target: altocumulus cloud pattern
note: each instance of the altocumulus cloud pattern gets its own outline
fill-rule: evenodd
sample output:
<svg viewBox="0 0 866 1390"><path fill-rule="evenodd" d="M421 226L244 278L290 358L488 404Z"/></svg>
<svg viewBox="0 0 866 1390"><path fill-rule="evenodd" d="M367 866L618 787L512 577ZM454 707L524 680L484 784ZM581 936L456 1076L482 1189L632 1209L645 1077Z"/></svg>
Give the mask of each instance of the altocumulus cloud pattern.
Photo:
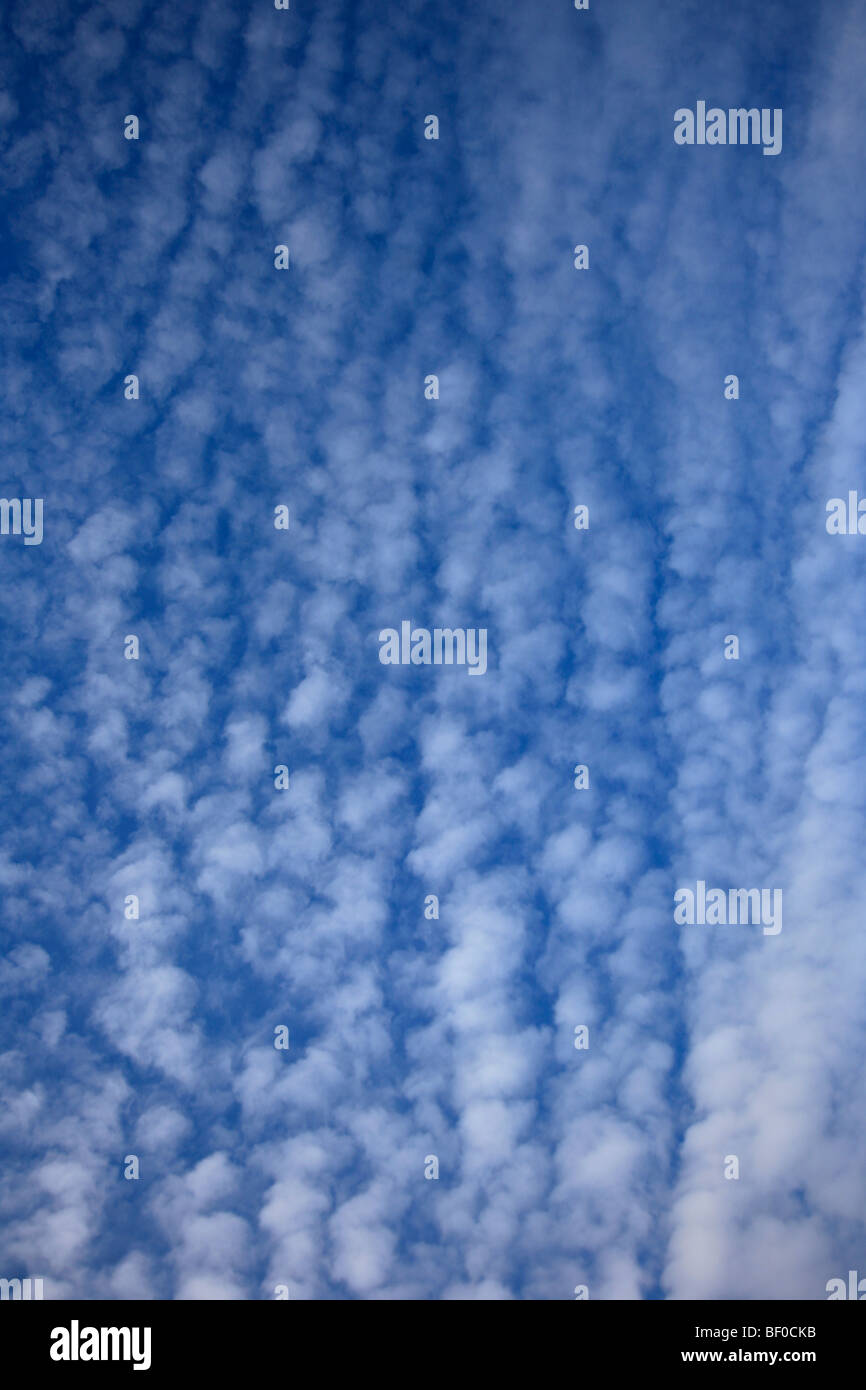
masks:
<svg viewBox="0 0 866 1390"><path fill-rule="evenodd" d="M2 603L2 1278L43 1278L46 1298L415 1300L826 1299L829 1281L866 1268L863 1051L866 747L864 376L866 13L859 2L477 0L273 1L11 0L2 17L0 132L3 182Z"/></svg>

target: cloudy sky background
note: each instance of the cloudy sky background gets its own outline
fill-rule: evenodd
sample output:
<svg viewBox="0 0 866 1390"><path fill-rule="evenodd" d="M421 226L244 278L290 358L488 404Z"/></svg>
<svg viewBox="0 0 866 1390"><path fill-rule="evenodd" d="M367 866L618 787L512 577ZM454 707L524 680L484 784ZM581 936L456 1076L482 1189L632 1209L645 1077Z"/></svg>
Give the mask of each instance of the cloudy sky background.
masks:
<svg viewBox="0 0 866 1390"><path fill-rule="evenodd" d="M826 535L825 501L865 487L866 15L861 4L613 0L457 4L331 0L87 4L10 0L0 47L0 166L4 188L2 496L45 498L43 545L0 537L2 645L0 1276L44 1276L50 1298L270 1299L280 1283L297 1299L569 1299L585 1283L592 1299L824 1299L828 1279L866 1268L864 1040L866 763L865 539ZM377 632L407 618L419 626L487 627L489 672L380 666ZM696 102L784 109L783 151L675 146L673 113ZM782 887L784 928L675 926L673 891L700 878L720 887ZM590 765L591 790L573 789L574 764ZM724 635L740 636L740 661L723 660ZM575 244L590 246L590 271L573 269ZM590 506L590 531L573 529L575 504ZM141 1180L123 1180L125 1155L139 1155ZM124 400L123 377L135 372L142 399ZM291 270L273 269L278 243L291 247ZM141 660L123 660L128 633L141 638ZM740 401L723 399L727 374L740 375ZM277 1024L291 1028L289 1052L272 1047ZM275 765L289 766L291 790L274 790ZM427 374L440 376L440 401L423 399ZM290 531L273 529L277 504L290 506ZM577 1024L590 1026L590 1051L573 1049ZM440 140L423 139L425 115L439 116ZM138 142L122 138L128 113L142 122Z"/></svg>

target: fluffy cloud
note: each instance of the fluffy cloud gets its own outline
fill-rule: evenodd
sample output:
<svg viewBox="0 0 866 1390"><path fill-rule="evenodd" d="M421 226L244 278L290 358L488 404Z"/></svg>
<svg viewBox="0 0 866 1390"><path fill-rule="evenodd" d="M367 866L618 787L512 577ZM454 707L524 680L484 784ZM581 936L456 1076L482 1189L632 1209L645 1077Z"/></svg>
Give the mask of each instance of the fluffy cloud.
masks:
<svg viewBox="0 0 866 1390"><path fill-rule="evenodd" d="M17 1L0 70L10 96L0 134L10 185L11 269L1 293L11 369L4 390L4 495L45 498L43 545L2 536L6 641L0 865L4 1023L0 1271L44 1276L48 1297L251 1298L397 1299L568 1299L585 1282L593 1298L822 1298L827 1279L863 1263L862 941L865 723L859 538L826 535L824 502L863 485L863 185L850 175L863 130L866 23L852 0L821 14L785 4L657 7L467 7L377 6L207 10L121 0L48 8ZM676 147L671 131L685 72L690 92L785 109L785 152ZM673 890L694 880L784 889L784 931L676 926ZM379 664L377 633L402 621L489 630L488 672ZM573 269L576 243L590 245L590 271ZM126 113L140 116L141 139L123 140ZM725 635L740 636L740 661L723 660ZM422 138L427 113L440 116L439 142ZM291 270L273 268L278 243L291 246ZM590 506L590 530L573 528L575 505ZM740 376L740 400L722 396L729 372Z"/></svg>

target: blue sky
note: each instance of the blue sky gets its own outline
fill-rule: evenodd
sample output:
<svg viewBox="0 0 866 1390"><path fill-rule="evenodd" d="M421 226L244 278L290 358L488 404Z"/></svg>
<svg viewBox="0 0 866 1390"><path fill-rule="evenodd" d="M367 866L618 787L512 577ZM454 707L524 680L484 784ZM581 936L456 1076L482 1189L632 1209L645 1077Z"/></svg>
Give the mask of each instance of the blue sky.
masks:
<svg viewBox="0 0 866 1390"><path fill-rule="evenodd" d="M43 1276L51 1298L262 1299L456 1299L641 1299L823 1299L828 1279L866 1268L863 1048L866 754L863 537L827 534L826 501L866 487L864 475L865 17L861 4L593 0L585 13L566 3L335 3L12 3L2 15L3 497L45 499L42 544L0 535L4 782L0 827L0 1276ZM488 630L488 670L380 664L378 633L401 623ZM784 148L677 146L673 113L696 104L783 110ZM784 927L675 925L674 891L697 883L784 891ZM590 789L573 788L574 765L590 767Z"/></svg>

